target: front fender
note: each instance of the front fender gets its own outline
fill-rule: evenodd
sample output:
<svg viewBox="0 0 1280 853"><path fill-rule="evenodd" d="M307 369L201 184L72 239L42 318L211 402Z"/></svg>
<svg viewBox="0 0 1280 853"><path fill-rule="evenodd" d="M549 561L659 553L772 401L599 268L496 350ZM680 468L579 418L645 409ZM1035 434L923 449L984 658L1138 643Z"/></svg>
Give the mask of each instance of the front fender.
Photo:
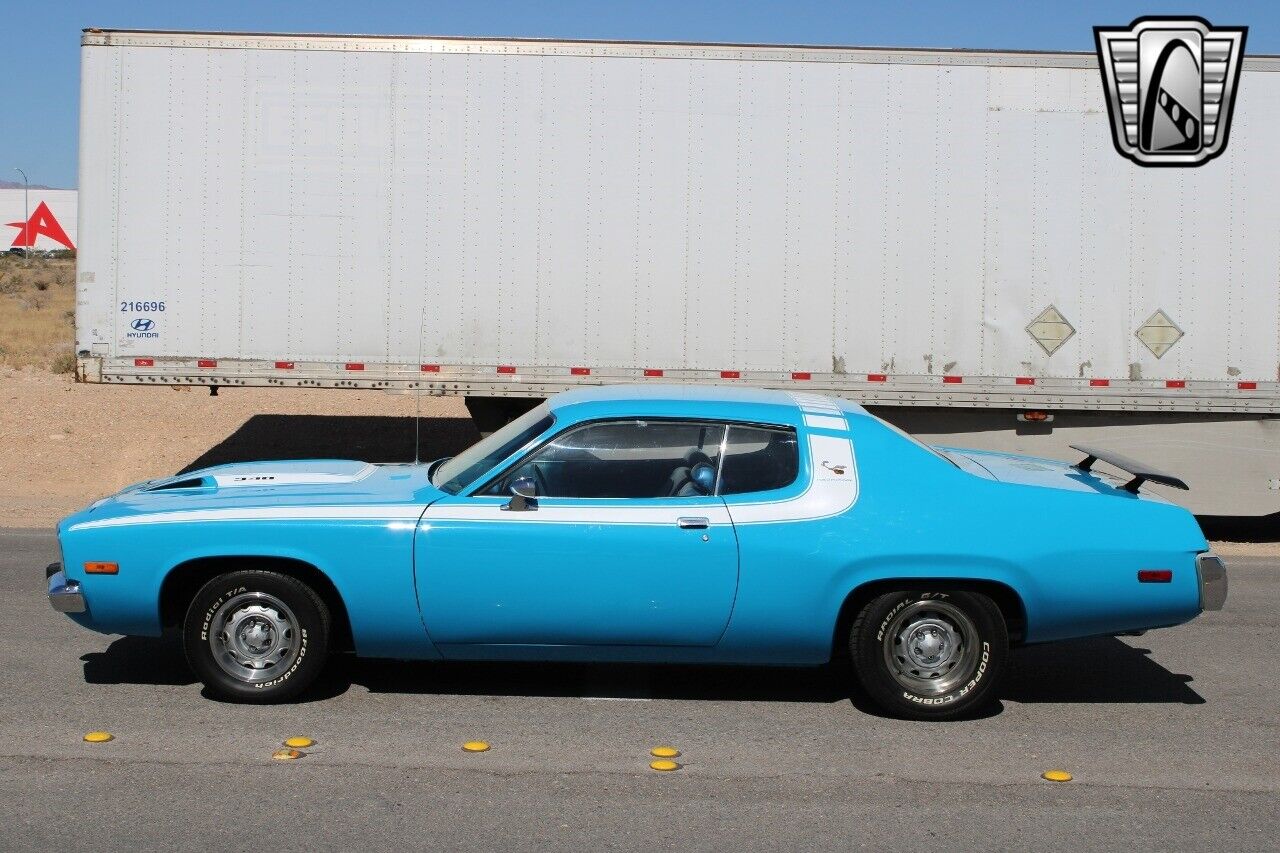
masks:
<svg viewBox="0 0 1280 853"><path fill-rule="evenodd" d="M279 558L308 563L330 580L347 610L356 651L361 655L399 657L439 657L423 630L414 586L412 551L414 525L383 520L283 522L239 521L191 524L161 524L69 531L62 543L69 576L81 582L89 608L76 621L99 632L155 636L161 632L160 593L170 573L195 560L238 558ZM81 566L88 560L114 561L121 567L117 575L85 575Z"/></svg>

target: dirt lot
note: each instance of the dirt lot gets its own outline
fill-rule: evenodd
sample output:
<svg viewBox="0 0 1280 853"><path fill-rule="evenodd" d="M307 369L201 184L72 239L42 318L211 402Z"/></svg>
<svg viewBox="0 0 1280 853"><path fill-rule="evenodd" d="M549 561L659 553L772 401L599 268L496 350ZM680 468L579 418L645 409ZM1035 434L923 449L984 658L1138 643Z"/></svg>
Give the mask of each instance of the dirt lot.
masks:
<svg viewBox="0 0 1280 853"><path fill-rule="evenodd" d="M221 389L216 398L203 388L78 385L68 376L30 368L18 370L0 368L0 526L35 527L51 525L56 519L130 483L177 472L194 466L257 458L354 457L378 461L405 461L413 458L415 398L381 392L296 389ZM423 459L451 454L477 438L460 398L421 398Z"/></svg>

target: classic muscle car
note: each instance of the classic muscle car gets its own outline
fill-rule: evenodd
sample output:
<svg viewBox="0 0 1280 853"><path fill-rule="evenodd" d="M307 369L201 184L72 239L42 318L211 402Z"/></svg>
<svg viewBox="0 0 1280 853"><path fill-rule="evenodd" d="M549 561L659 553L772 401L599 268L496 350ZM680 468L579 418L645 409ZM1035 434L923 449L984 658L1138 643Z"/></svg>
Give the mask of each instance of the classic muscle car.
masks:
<svg viewBox="0 0 1280 853"><path fill-rule="evenodd" d="M179 627L191 667L216 695L249 702L283 701L306 689L334 650L399 659L496 659L816 666L846 655L863 691L893 715L938 719L966 713L992 699L1012 645L1129 632L1182 623L1226 600L1226 574L1189 512L1141 489L1143 481L1180 482L1124 458L1089 449L1079 464L925 446L851 402L817 395L725 387L631 386L574 390L550 399L455 457L421 465L299 460L226 465L137 484L62 521L58 528L62 562L48 568L48 593L54 608L98 632L145 635ZM1118 478L1094 469L1100 460L1130 472Z"/></svg>

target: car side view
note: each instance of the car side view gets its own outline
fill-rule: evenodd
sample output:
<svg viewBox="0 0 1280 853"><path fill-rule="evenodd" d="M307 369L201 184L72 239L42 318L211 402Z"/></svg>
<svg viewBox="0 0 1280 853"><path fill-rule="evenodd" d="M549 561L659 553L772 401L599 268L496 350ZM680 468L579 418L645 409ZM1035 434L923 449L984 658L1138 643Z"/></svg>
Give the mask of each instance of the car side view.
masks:
<svg viewBox="0 0 1280 853"><path fill-rule="evenodd" d="M891 715L939 720L969 713L993 699L1012 645L1174 626L1225 604L1227 575L1189 512L1141 489L1146 479L1180 486L1176 479L1106 452L1084 449L1080 464L923 445L855 404L826 396L744 388L654 385L585 388L559 394L452 458L421 465L377 465L339 459L225 465L134 485L60 522L61 562L47 569L50 602L81 625L105 633L152 635L177 626L194 672L219 696L247 702L287 701L309 686L333 651L399 659L534 660L814 666L848 655L860 688ZM1095 469L1100 461L1129 472L1119 479Z"/></svg>

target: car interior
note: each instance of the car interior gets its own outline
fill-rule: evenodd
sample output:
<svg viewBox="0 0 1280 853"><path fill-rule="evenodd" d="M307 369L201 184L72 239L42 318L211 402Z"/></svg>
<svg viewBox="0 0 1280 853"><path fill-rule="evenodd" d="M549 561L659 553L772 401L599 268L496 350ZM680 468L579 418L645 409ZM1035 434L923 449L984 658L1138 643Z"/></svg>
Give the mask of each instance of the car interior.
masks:
<svg viewBox="0 0 1280 853"><path fill-rule="evenodd" d="M520 478L532 478L538 496L585 498L655 498L708 496L715 493L718 463L724 426L713 424L632 421L589 425L554 439L487 492L508 495L511 483ZM720 474L720 494L733 494L779 488L794 481L798 467L795 432L786 430L731 426L728 454Z"/></svg>

